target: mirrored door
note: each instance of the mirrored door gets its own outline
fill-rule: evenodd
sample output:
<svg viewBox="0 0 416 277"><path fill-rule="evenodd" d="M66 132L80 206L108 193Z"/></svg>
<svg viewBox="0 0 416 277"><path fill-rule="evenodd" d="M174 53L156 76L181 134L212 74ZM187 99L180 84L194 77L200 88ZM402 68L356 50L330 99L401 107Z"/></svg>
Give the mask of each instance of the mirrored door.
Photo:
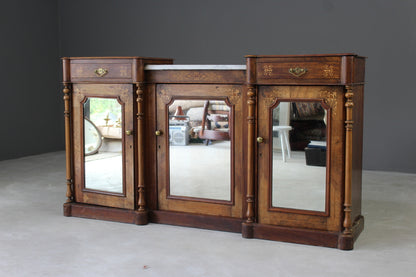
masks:
<svg viewBox="0 0 416 277"><path fill-rule="evenodd" d="M259 191L259 223L272 224L283 226L325 229L336 229L339 223L336 219L336 214L340 208L331 205L342 188L342 177L336 173L341 171L343 159L342 155L333 156L331 153L342 153L341 137L343 125L342 102L342 90L338 88L331 88L315 86L311 87L281 86L277 87L259 87L258 153ZM340 150L340 152L334 152L334 148Z"/></svg>
<svg viewBox="0 0 416 277"><path fill-rule="evenodd" d="M242 117L242 86L222 85L159 85L157 89L157 128L155 136L157 140L158 174L158 194L159 210L178 211L211 215L242 217L242 196L241 198L243 172L242 167L242 152L235 149L241 149L242 139L242 121L236 119Z"/></svg>
<svg viewBox="0 0 416 277"><path fill-rule="evenodd" d="M75 173L76 197L77 202L124 208L134 209L134 182L133 151L134 139L132 88L127 85L74 85L74 113L78 115L74 120L74 127L76 131L74 139L77 155L74 159L77 169Z"/></svg>

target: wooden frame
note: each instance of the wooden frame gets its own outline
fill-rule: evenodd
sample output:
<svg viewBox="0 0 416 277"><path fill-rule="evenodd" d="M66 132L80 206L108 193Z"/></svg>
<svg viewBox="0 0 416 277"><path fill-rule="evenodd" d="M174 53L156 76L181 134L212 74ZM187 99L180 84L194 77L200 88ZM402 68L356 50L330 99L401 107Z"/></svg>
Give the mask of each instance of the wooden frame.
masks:
<svg viewBox="0 0 416 277"><path fill-rule="evenodd" d="M67 200L64 206L64 215L116 221L143 225L151 222L236 232L241 232L243 237L267 239L332 247L348 250L352 248L364 225L361 209L362 133L364 70L365 58L349 53L343 54L275 56L246 56L246 69L229 67L223 69L202 67L198 69L176 66L158 67L153 65L172 65L172 59L133 57L109 57L63 58L63 82L65 126ZM169 195L168 123L167 106L176 99L224 100L231 108L230 116L231 158L231 200L227 201ZM272 108L282 101L318 101L328 110L328 135L326 201L325 212L290 209L271 206L270 120ZM129 204L116 204L120 195L82 191L82 148L79 97L92 96L97 97L109 97L121 99L125 106L125 121L131 125L131 141L126 142L124 167L128 178L126 196ZM257 141L258 137L266 138L264 144ZM84 193L92 193L84 198Z"/></svg>
<svg viewBox="0 0 416 277"><path fill-rule="evenodd" d="M241 191L242 187L243 178L241 174L237 174L236 168L242 168L242 164L235 164L242 159L241 154L234 150L242 148L242 140L237 138L242 137L242 123L234 123L234 118L242 115L241 86L229 85L218 85L200 84L196 85L162 84L157 86L156 92L157 96L157 129L161 131L162 135L157 137L158 188L158 198L159 210L168 210L178 212L184 212L238 218L242 218L242 199L235 196L235 190ZM168 118L167 107L175 100L185 100L221 100L231 107L231 122L234 128L230 128L231 144L231 179L230 181L231 197L230 201L216 200L171 195L169 191L169 149L168 136L163 134L168 134Z"/></svg>

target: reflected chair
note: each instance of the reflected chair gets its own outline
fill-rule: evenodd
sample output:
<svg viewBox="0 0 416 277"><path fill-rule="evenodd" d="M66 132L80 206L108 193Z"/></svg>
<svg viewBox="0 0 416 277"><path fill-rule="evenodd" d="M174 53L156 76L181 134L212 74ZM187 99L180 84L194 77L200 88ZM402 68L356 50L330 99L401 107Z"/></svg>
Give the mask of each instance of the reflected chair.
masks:
<svg viewBox="0 0 416 277"><path fill-rule="evenodd" d="M209 145L210 141L215 140L230 140L229 130L230 122L229 112L230 110L224 101L211 101L207 100L204 105L201 130L199 132L199 138L204 139L206 145ZM227 124L223 126L220 125L220 122L227 122Z"/></svg>
<svg viewBox="0 0 416 277"><path fill-rule="evenodd" d="M291 149L289 141L289 131L293 129L292 128L291 126L284 126L278 125L280 126L273 126L273 131L278 131L279 133L277 134L279 134L281 146L282 156L283 161L286 162L286 151L287 153L287 157L290 158L291 158Z"/></svg>

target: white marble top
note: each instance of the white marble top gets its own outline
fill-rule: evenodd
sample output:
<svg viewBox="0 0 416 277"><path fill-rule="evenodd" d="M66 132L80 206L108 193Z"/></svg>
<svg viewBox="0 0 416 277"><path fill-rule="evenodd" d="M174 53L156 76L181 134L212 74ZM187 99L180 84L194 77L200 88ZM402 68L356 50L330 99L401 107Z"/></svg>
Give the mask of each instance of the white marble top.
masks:
<svg viewBox="0 0 416 277"><path fill-rule="evenodd" d="M156 65L150 64L145 66L144 70L246 70L246 65L178 65L165 65L167 64L161 65Z"/></svg>

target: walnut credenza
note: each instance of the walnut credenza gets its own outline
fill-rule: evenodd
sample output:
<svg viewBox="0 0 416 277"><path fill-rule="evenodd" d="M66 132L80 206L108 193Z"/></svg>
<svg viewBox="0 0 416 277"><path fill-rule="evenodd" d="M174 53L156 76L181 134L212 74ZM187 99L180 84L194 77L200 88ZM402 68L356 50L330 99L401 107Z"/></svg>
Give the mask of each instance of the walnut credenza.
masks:
<svg viewBox="0 0 416 277"><path fill-rule="evenodd" d="M352 54L330 54L324 55L266 56L246 56L246 65L174 65L171 59L132 57L97 57L63 58L63 76L65 112L67 201L64 205L64 215L123 222L143 225L149 222L170 224L243 233L244 238L258 238L339 248L349 251L363 229L364 220L361 214L361 196L363 93L365 58Z"/></svg>

